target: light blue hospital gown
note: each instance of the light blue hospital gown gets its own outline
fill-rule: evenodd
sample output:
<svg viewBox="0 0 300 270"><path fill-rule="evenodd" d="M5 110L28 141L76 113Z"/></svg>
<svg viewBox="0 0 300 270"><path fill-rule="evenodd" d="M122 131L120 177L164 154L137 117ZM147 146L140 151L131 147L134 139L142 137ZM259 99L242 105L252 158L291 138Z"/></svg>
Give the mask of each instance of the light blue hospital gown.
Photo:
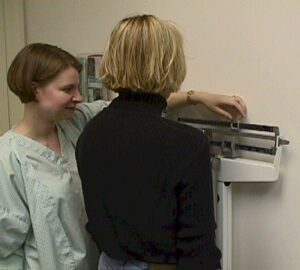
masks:
<svg viewBox="0 0 300 270"><path fill-rule="evenodd" d="M88 270L97 269L98 258L99 254L85 227L87 219L85 211L80 179L78 175L74 151L77 139L85 125L94 115L108 105L105 101L99 101L92 103L78 105L72 121L62 121L57 124L62 153L62 157L43 145L24 136L10 131L6 132L0 139L0 270L38 269L47 270L65 270L69 269Z"/></svg>

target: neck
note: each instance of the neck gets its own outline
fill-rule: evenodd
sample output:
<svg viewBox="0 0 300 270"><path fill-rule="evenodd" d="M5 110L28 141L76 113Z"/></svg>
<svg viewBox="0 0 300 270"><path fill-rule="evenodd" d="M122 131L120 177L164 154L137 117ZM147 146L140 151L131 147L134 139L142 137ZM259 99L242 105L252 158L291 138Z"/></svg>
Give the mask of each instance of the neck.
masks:
<svg viewBox="0 0 300 270"><path fill-rule="evenodd" d="M15 132L20 133L33 139L38 141L42 140L46 140L54 135L58 134L57 133L55 123L56 122L49 119L38 110L35 102L32 102L25 104L24 110L24 114L23 118L20 123L18 123L14 129Z"/></svg>

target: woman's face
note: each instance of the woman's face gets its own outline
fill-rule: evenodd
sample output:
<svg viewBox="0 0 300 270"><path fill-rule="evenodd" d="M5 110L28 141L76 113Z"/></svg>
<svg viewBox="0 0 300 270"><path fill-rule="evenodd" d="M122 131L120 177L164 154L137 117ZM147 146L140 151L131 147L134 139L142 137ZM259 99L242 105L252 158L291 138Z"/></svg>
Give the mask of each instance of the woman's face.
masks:
<svg viewBox="0 0 300 270"><path fill-rule="evenodd" d="M65 119L69 119L73 117L76 105L83 101L79 91L79 73L74 67L70 67L60 73L57 77L47 84L43 86L37 87L36 92L36 99L38 103L38 109L41 117L45 117L47 119L51 121L57 121Z"/></svg>

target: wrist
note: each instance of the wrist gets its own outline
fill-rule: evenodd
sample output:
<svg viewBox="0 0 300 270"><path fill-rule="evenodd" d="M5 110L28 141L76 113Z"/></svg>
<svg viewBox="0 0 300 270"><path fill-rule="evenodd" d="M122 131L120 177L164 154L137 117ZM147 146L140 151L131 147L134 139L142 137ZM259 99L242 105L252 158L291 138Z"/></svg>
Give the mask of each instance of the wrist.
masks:
<svg viewBox="0 0 300 270"><path fill-rule="evenodd" d="M210 94L206 92L193 90L190 90L186 92L186 101L188 105L195 105L200 104L205 105L207 101L207 99Z"/></svg>
<svg viewBox="0 0 300 270"><path fill-rule="evenodd" d="M190 90L186 92L186 101L188 105L196 105L197 103L195 99L195 92L194 90Z"/></svg>

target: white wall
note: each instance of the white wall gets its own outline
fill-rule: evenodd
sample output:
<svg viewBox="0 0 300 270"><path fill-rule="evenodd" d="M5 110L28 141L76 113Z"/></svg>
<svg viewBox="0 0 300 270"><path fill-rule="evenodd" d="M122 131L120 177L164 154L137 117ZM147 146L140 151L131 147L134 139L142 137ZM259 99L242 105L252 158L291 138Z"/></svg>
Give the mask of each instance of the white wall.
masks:
<svg viewBox="0 0 300 270"><path fill-rule="evenodd" d="M300 90L300 0L220 0L112 0L64 0L25 0L25 14L26 36L28 43L40 41L56 44L74 53L102 51L112 27L123 17L140 13L152 13L162 18L174 21L184 35L188 68L188 74L182 88L186 89L190 88L215 92L241 95L247 102L249 109L247 122L278 125L283 136L292 143L285 148L283 154L281 176L278 182L270 184L235 184L233 201L234 215L233 226L234 230L233 237L233 260L234 270L300 270L300 217L298 208L300 204L300 183L299 179L300 149ZM194 107L189 113L200 115Z"/></svg>

